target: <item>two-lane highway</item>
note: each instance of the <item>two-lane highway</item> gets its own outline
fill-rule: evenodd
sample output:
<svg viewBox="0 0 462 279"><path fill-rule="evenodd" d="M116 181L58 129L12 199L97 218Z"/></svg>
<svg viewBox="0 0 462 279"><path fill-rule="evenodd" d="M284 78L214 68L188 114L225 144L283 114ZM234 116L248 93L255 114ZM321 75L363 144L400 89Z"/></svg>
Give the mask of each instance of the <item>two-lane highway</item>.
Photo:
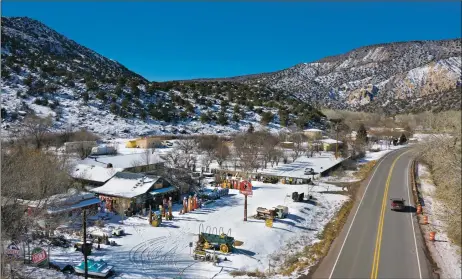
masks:
<svg viewBox="0 0 462 279"><path fill-rule="evenodd" d="M355 205L340 235L334 242L328 254L313 274L313 278L369 278L373 279L380 278L432 278L430 265L424 254L422 237L419 232L415 214L410 210L415 209L410 186L410 165L413 155L411 149L406 148L389 153L379 161L374 171L363 187L364 192L360 199ZM406 207L405 212L395 212L390 209L390 198L402 198L406 200Z"/></svg>

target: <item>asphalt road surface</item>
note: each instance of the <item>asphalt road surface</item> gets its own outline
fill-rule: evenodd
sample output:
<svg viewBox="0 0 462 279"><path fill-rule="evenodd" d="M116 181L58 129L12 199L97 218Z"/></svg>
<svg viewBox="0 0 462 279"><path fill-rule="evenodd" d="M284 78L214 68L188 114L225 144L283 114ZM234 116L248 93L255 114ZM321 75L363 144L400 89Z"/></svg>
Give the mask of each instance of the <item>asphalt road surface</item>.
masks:
<svg viewBox="0 0 462 279"><path fill-rule="evenodd" d="M410 184L410 164L413 156L411 149L406 148L389 153L378 162L374 171L361 188L358 199L350 214L350 215L339 236L334 242L328 254L315 271L312 278L354 278L358 279L367 278L375 279L380 278L432 278L431 266L424 253L424 242L418 226ZM404 198L406 207L404 212L391 211L391 198Z"/></svg>

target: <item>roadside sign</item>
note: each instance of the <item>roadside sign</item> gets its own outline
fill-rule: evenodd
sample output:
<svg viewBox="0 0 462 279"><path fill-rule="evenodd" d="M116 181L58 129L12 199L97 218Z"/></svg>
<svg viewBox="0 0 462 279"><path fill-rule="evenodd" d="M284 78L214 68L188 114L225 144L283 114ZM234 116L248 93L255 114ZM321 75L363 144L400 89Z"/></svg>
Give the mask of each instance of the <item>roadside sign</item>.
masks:
<svg viewBox="0 0 462 279"><path fill-rule="evenodd" d="M242 181L241 181L239 185L240 187L240 193L246 195L252 195L253 193L252 189L252 185L250 181L244 180Z"/></svg>
<svg viewBox="0 0 462 279"><path fill-rule="evenodd" d="M193 247L193 242L189 242L189 247Z"/></svg>
<svg viewBox="0 0 462 279"><path fill-rule="evenodd" d="M46 252L43 248L37 247L33 249L31 253L32 257L32 263L37 265L40 266L45 266L48 262L48 256Z"/></svg>
<svg viewBox="0 0 462 279"><path fill-rule="evenodd" d="M20 249L15 243L11 243L11 244L7 246L6 253L8 256L18 258L20 257Z"/></svg>
<svg viewBox="0 0 462 279"><path fill-rule="evenodd" d="M268 227L272 228L273 226L273 219L266 219L265 223L266 227Z"/></svg>

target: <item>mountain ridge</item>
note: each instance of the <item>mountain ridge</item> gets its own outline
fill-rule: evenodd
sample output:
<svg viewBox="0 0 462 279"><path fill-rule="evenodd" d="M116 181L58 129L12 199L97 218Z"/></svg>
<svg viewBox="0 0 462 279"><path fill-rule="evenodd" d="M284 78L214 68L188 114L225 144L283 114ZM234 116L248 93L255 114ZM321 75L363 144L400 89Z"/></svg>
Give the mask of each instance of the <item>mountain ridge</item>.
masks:
<svg viewBox="0 0 462 279"><path fill-rule="evenodd" d="M378 111L389 115L433 109L439 110L460 109L460 40L455 39L385 43L360 47L343 54L325 57L310 63L301 63L279 71L226 78L181 80L162 82L151 82L123 65L71 40L37 20L26 17L2 17L2 117L7 121L1 125L7 129L18 126L25 114L53 115L55 129L64 129L67 124L105 134L131 136L153 133L212 133L216 131L231 132L246 129L250 124L263 126L276 131L294 124L301 128L322 125L323 116L317 108L344 109L362 111ZM99 126L95 124L99 119L105 123Z"/></svg>
<svg viewBox="0 0 462 279"><path fill-rule="evenodd" d="M70 126L87 129L96 133L115 136L134 137L149 134L234 132L247 129L250 125L263 126L271 130L279 130L298 121L300 126L319 125L322 114L308 104L301 104L283 92L270 89L264 86L239 84L227 81L217 82L150 82L140 75L129 70L121 64L75 42L60 34L39 21L24 17L8 18L2 17L2 119L2 126L7 133L13 134L17 132L25 116L33 114L42 117L53 116L53 130L62 130Z"/></svg>
<svg viewBox="0 0 462 279"><path fill-rule="evenodd" d="M421 40L401 41L380 43L353 48L348 51L344 53L330 55L314 60L310 62L303 62L297 63L292 66L280 70L258 73L245 74L226 77L210 78L201 78L185 79L173 80L176 81L181 81L185 82L190 81L203 81L226 80L244 79L250 78L261 75L267 75L272 74L301 65L305 65L307 64L325 62L330 59L339 57L347 55L352 52L376 47L382 47L392 45L406 44L413 43L437 42L454 41L458 41L462 40L462 36L461 38L452 38L437 40Z"/></svg>

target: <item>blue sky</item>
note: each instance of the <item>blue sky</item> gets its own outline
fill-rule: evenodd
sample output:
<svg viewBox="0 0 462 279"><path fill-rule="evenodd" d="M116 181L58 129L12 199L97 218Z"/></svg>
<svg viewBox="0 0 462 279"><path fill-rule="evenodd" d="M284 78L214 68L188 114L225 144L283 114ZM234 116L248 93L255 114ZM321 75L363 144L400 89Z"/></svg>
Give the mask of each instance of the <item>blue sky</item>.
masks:
<svg viewBox="0 0 462 279"><path fill-rule="evenodd" d="M2 2L2 16L26 16L39 20L73 40L109 58L116 60L150 80L157 81L206 77L224 77L280 70L304 62L311 62L326 56L340 54L364 45L397 41L461 38L461 2L391 2L387 3L373 2L344 3L340 2L287 2L206 2L190 3L172 2L168 3L154 2L83 2Z"/></svg>

